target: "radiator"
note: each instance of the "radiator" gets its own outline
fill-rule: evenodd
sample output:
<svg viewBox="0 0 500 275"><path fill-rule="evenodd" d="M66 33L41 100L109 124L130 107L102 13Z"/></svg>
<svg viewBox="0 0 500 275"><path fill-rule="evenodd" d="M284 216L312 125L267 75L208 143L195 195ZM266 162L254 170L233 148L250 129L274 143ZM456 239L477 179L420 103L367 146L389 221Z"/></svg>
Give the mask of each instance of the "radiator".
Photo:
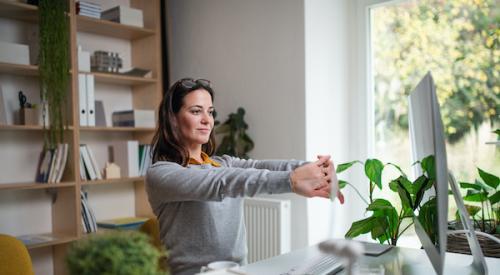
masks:
<svg viewBox="0 0 500 275"><path fill-rule="evenodd" d="M250 263L285 253L290 251L291 243L291 230L290 221L291 217L290 200L282 200L258 198L245 198L244 203L244 215L247 234L248 256L247 261Z"/></svg>

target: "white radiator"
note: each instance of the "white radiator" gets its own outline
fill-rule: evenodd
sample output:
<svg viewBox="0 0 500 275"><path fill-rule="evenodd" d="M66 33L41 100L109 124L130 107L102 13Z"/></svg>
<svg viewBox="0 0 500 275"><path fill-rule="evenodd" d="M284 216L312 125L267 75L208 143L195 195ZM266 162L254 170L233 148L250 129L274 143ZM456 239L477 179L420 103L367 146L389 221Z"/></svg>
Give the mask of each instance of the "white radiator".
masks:
<svg viewBox="0 0 500 275"><path fill-rule="evenodd" d="M291 243L291 227L290 221L291 217L290 200L282 200L258 198L245 198L244 203L244 212L247 235L248 253L248 263L250 263L278 255L285 253L290 251Z"/></svg>

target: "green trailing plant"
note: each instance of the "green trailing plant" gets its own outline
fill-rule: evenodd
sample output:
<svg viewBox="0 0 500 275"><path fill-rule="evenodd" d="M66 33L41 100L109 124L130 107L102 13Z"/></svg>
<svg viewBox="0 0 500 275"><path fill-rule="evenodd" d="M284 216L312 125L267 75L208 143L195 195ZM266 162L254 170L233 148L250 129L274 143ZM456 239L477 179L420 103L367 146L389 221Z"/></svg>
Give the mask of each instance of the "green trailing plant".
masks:
<svg viewBox="0 0 500 275"><path fill-rule="evenodd" d="M58 143L62 143L64 136L63 121L65 117L66 109L65 110L69 79L70 81L69 68L70 57L69 50L69 19L66 13L68 9L68 1L64 0L54 0L50 1L39 1L39 39L40 43L39 62L40 86L40 94L42 102L46 104L46 108L42 105L44 116L48 115L49 119L49 126L44 124L44 145L45 149L54 149Z"/></svg>
<svg viewBox="0 0 500 275"><path fill-rule="evenodd" d="M111 233L96 235L75 242L70 248L66 257L66 261L68 268L70 274L79 275L110 274L133 275L139 274L145 275L168 274L160 269L159 261L165 253L160 251L151 244L147 235L136 231L118 231Z"/></svg>
<svg viewBox="0 0 500 275"><path fill-rule="evenodd" d="M419 220L432 239L435 219L436 215L435 208L431 208L435 202L435 198L432 197L423 203L424 193L432 187L433 187L435 175L434 168L434 156L428 156L421 161L414 163L421 166L424 174L412 182L408 178L399 166L392 163L383 163L377 159L367 159L364 163L360 161L354 161L338 165L336 172L339 174L347 170L357 163L363 165L365 174L369 181L369 196L367 200L355 186L348 182L343 180L339 180L340 189L350 185L367 205L366 210L370 212L371 216L354 222L348 231L345 235L346 238L353 238L360 235L370 233L372 238L382 243L386 242L392 245L397 245L397 241L404 232L413 225L413 220L416 212L419 212ZM384 185L382 181L382 174L385 167L392 167L398 170L400 176L391 180L387 184L392 192L397 193L401 201L401 207L398 209L385 199L372 197L376 188L382 190Z"/></svg>
<svg viewBox="0 0 500 275"><path fill-rule="evenodd" d="M236 113L231 113L228 118L224 123L220 124L216 122L217 127L214 133L218 134L223 135L221 142L216 151L216 155L221 155L225 154L242 158L248 159L250 157L246 154L254 148L254 143L251 139L246 132L248 128L248 124L244 121L245 110L241 107L239 107Z"/></svg>

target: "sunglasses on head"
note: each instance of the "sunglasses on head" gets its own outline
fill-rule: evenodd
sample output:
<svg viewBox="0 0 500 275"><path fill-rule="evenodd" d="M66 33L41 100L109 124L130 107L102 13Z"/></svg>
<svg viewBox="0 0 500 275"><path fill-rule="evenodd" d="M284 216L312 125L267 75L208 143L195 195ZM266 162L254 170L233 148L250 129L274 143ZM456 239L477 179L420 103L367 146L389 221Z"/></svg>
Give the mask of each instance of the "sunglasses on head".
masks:
<svg viewBox="0 0 500 275"><path fill-rule="evenodd" d="M181 80L180 79L180 84L184 87L188 89L190 89L198 85L204 87L211 87L211 84L209 80L203 79L199 79L195 80L192 78L185 78Z"/></svg>

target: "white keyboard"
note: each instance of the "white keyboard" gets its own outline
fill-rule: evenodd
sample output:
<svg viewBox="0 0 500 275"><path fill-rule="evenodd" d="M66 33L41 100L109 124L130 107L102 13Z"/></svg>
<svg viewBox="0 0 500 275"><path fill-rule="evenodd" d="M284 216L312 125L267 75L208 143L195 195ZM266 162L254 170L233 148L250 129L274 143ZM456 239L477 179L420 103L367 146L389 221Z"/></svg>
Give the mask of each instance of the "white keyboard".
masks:
<svg viewBox="0 0 500 275"><path fill-rule="evenodd" d="M327 254L322 254L310 259L309 259L303 263L293 268L289 271L282 275L311 275L334 274L342 269L342 264L339 258L333 255Z"/></svg>

